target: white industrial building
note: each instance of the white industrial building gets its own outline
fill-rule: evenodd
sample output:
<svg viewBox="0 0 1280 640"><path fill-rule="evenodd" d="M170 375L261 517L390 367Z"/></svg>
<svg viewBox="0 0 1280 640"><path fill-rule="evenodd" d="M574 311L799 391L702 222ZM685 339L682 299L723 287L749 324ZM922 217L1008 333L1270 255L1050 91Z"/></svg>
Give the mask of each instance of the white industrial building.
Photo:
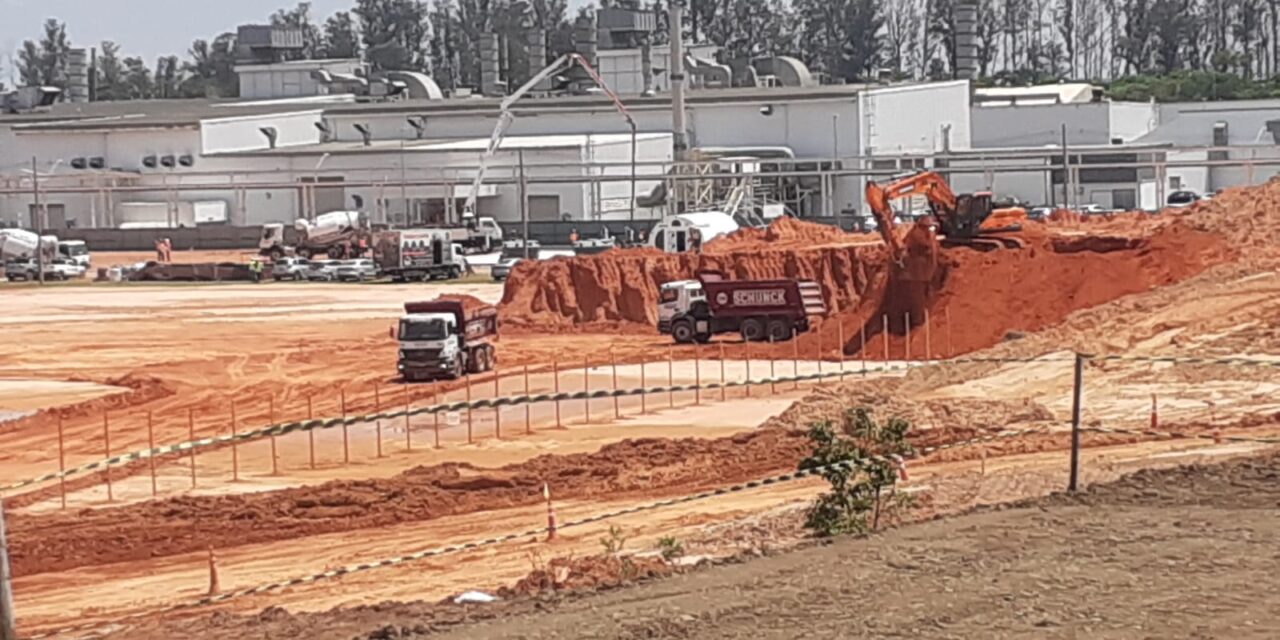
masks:
<svg viewBox="0 0 1280 640"><path fill-rule="evenodd" d="M454 220L498 116L497 99L357 100L348 94L235 102L199 101L59 104L44 112L0 116L0 223L29 225L33 201L30 165L34 156L51 227L180 225L214 222L220 202L226 224L245 225L291 221L299 216L339 209L364 209L377 222L407 224ZM844 163L848 169L870 168L874 158L964 151L970 148L969 87L967 81L900 85L701 89L690 92L688 114L691 143L718 156L796 158L794 168L823 168L817 159L868 157ZM523 154L532 219L599 220L631 215L631 128L606 97L590 96L532 98L517 105L515 120L479 194L478 211L508 223L521 220L517 166ZM647 195L671 158L671 100L666 96L625 98L636 125L637 196ZM863 179L855 175L803 181L793 207L801 216L824 217L860 209ZM612 180L593 186L589 177L605 173ZM636 206L637 216L650 216L657 212Z"/></svg>

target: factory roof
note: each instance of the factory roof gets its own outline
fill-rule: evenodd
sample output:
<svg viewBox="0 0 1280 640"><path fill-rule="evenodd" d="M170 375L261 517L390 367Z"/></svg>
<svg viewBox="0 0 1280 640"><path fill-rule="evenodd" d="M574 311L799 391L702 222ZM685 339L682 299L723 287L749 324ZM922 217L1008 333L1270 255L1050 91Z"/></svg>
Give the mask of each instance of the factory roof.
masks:
<svg viewBox="0 0 1280 640"><path fill-rule="evenodd" d="M206 99L186 99L134 101L107 101L88 103L58 103L47 109L17 114L0 114L0 125L12 126L17 130L34 131L193 127L205 120L311 111L351 101L351 96L319 96L314 98L245 101Z"/></svg>
<svg viewBox="0 0 1280 640"><path fill-rule="evenodd" d="M249 151L234 151L216 154L222 156L290 156L345 155L388 153L426 153L477 152L484 151L490 142L490 138L464 138L458 139L406 140L391 139L371 140L367 146L360 141L332 142L282 147ZM501 143L500 150L538 149L542 150L559 149L577 149L593 144L630 144L631 134L569 134L556 135L507 136ZM640 141L670 139L671 133L641 133L636 137Z"/></svg>
<svg viewBox="0 0 1280 640"><path fill-rule="evenodd" d="M213 99L154 100L80 103L59 103L47 109L17 114L0 114L0 124L32 131L197 127L204 120L230 117L264 115L324 109L327 115L348 116L387 114L497 114L503 99L478 97L422 100L359 101L352 95L332 95L271 100L248 101ZM869 88L901 87L911 85L830 85L809 87L696 89L689 92L688 103L693 106L723 104L758 104L783 101L846 100ZM531 97L519 103L515 110L521 112L548 111L573 111L613 108L611 99L600 93L574 96ZM653 97L625 96L622 101L632 110L670 109L671 95L661 94Z"/></svg>

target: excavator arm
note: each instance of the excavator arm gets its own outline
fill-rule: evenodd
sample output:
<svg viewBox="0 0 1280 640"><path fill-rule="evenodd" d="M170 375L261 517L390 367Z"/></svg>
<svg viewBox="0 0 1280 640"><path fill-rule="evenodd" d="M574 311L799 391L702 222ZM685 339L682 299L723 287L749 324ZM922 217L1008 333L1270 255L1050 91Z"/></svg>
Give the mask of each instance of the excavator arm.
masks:
<svg viewBox="0 0 1280 640"><path fill-rule="evenodd" d="M941 219L950 218L956 211L958 198L941 175L933 172L923 172L882 186L874 181L868 181L866 189L866 200L876 220L880 232L895 259L901 259L903 252L903 245L894 232L894 212L891 205L892 200L918 195L927 199L935 216Z"/></svg>

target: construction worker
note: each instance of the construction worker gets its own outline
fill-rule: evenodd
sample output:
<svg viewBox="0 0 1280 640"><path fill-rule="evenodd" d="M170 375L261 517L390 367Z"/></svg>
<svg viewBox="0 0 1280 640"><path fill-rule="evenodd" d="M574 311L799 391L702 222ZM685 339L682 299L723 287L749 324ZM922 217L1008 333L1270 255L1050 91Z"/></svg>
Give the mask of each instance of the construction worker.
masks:
<svg viewBox="0 0 1280 640"><path fill-rule="evenodd" d="M578 230L574 227L571 231L569 238L571 244L575 245L579 242L580 238Z"/></svg>
<svg viewBox="0 0 1280 640"><path fill-rule="evenodd" d="M164 238L156 238L154 243L156 255L156 262L161 263L166 262L165 257L164 242Z"/></svg>
<svg viewBox="0 0 1280 640"><path fill-rule="evenodd" d="M250 261L249 267L252 275L253 282L260 283L262 279L263 265L259 258L255 258Z"/></svg>

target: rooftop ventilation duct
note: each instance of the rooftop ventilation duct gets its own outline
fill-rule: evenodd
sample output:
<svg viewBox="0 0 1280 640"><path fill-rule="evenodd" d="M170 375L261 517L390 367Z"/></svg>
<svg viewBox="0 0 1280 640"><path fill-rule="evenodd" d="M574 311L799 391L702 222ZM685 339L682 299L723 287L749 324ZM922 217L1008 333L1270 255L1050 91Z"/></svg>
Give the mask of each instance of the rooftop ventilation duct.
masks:
<svg viewBox="0 0 1280 640"><path fill-rule="evenodd" d="M54 104L62 94L62 90L56 87L36 86L38 87L21 87L14 91L4 94L0 94L0 112L15 114L42 109L46 109Z"/></svg>
<svg viewBox="0 0 1280 640"><path fill-rule="evenodd" d="M1280 120L1268 120L1265 125L1266 130L1271 134L1275 143L1280 145Z"/></svg>
<svg viewBox="0 0 1280 640"><path fill-rule="evenodd" d="M267 140L269 149L275 149L277 145L278 131L275 127L261 127L259 130Z"/></svg>
<svg viewBox="0 0 1280 640"><path fill-rule="evenodd" d="M385 74L386 78L391 81L403 84L406 96L411 99L440 100L444 99L444 94L435 81L429 76L423 73L408 71L392 71Z"/></svg>
<svg viewBox="0 0 1280 640"><path fill-rule="evenodd" d="M371 146L372 136L371 130L367 124L358 123L354 123L352 127L361 134L364 146Z"/></svg>
<svg viewBox="0 0 1280 640"><path fill-rule="evenodd" d="M332 129L327 121L322 120L314 123L314 125L320 134L320 142L330 142L332 139Z"/></svg>
<svg viewBox="0 0 1280 640"><path fill-rule="evenodd" d="M406 118L407 122L415 131L415 139L424 139L426 132L427 116L413 116Z"/></svg>

